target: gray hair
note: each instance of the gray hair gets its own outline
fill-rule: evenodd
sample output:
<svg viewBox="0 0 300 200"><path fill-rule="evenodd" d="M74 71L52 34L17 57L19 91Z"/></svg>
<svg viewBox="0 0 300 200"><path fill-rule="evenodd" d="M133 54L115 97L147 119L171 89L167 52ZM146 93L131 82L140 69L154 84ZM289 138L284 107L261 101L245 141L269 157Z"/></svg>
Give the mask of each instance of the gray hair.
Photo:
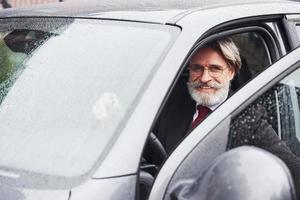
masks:
<svg viewBox="0 0 300 200"><path fill-rule="evenodd" d="M231 69L233 69L234 72L237 73L241 67L241 59L238 47L235 44L232 39L228 37L224 37L207 43L203 46L200 48L211 48L216 50L220 52L224 57L227 63Z"/></svg>

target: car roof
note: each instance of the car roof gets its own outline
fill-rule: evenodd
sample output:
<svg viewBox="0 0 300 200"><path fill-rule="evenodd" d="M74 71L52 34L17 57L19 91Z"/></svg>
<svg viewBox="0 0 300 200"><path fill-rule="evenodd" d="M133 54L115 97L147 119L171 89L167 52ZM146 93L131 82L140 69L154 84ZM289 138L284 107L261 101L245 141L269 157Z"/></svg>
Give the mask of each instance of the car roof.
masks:
<svg viewBox="0 0 300 200"><path fill-rule="evenodd" d="M108 19L131 21L138 21L165 24L169 22L173 22L188 14L197 10L211 9L215 8L232 6L236 5L247 4L274 3L286 3L287 0L242 0L231 0L230 2L226 0L162 0L158 2L151 0L92 0L88 1L76 0L70 0L70 1L31 6L6 9L0 11L0 18L7 17L32 17L36 16L76 17Z"/></svg>

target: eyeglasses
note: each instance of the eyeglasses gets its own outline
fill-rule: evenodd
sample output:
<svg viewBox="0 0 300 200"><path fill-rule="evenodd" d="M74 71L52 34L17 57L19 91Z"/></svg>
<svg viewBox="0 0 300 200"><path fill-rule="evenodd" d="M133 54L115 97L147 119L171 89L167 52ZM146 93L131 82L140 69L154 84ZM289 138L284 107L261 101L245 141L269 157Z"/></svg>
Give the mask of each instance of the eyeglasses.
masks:
<svg viewBox="0 0 300 200"><path fill-rule="evenodd" d="M207 67L205 67L199 64L196 64L190 63L188 68L191 72L196 74L201 75L203 74L204 70L207 70L210 76L214 78L220 77L223 73L223 71L227 69L228 67L223 68L222 66L216 65L210 65Z"/></svg>

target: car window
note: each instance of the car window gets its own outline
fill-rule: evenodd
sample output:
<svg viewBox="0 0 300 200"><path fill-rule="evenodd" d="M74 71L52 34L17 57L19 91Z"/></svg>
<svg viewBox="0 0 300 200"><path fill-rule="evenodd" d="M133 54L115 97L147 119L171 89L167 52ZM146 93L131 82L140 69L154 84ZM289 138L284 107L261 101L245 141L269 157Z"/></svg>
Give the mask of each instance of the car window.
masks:
<svg viewBox="0 0 300 200"><path fill-rule="evenodd" d="M297 70L279 82L274 86L257 99L253 104L259 106L265 112L264 117L266 121L272 128L280 138L288 143L292 140L299 140L299 122L299 94L300 96L299 89L299 80L300 70ZM255 120L249 115L242 114L243 116L239 115L238 118L246 120L246 119ZM238 124L242 123L240 120ZM238 119L234 118L234 120Z"/></svg>
<svg viewBox="0 0 300 200"><path fill-rule="evenodd" d="M272 61L270 51L267 45L266 41L263 37L261 33L254 31L249 32L237 34L231 36L234 41L239 49L242 61L242 65L241 68L231 84L232 84L231 89L233 90L237 90L256 75L262 71L268 66L270 65Z"/></svg>
<svg viewBox="0 0 300 200"><path fill-rule="evenodd" d="M82 179L90 174L97 168L110 147L112 142L118 136L147 85L156 71L157 65L166 52L179 32L177 28L147 24L119 22L65 19L38 18L14 19L0 19L0 22L0 112L0 147L2 154L0 161L0 170L11 169L10 173L23 174L24 182L26 178L30 178L28 171L42 175L35 177L32 183L38 182L38 178L45 179L44 183L56 185L55 181L47 181L62 177L63 181L67 186L68 179L73 180Z"/></svg>
<svg viewBox="0 0 300 200"><path fill-rule="evenodd" d="M300 110L300 106L299 108L300 102L300 70L298 70L280 82L283 88L279 91L278 100L280 117L281 131L282 137L289 145L292 151L300 157Z"/></svg>
<svg viewBox="0 0 300 200"><path fill-rule="evenodd" d="M278 83L261 96L254 104L259 104L265 111L267 113L265 117L268 123L276 133L278 137L285 141L290 148L295 154L300 156L300 142L299 144L300 136L300 131L299 104L299 85L299 70L293 73ZM245 116L244 118L249 118L249 116Z"/></svg>

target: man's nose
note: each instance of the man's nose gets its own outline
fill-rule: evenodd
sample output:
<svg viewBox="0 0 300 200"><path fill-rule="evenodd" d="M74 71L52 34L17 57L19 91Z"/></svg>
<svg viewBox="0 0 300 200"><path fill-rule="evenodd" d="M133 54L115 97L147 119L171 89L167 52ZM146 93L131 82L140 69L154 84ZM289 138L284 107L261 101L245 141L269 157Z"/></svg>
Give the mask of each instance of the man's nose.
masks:
<svg viewBox="0 0 300 200"><path fill-rule="evenodd" d="M203 73L199 76L198 80L201 82L205 83L210 81L211 79L211 77L207 69L204 69Z"/></svg>

